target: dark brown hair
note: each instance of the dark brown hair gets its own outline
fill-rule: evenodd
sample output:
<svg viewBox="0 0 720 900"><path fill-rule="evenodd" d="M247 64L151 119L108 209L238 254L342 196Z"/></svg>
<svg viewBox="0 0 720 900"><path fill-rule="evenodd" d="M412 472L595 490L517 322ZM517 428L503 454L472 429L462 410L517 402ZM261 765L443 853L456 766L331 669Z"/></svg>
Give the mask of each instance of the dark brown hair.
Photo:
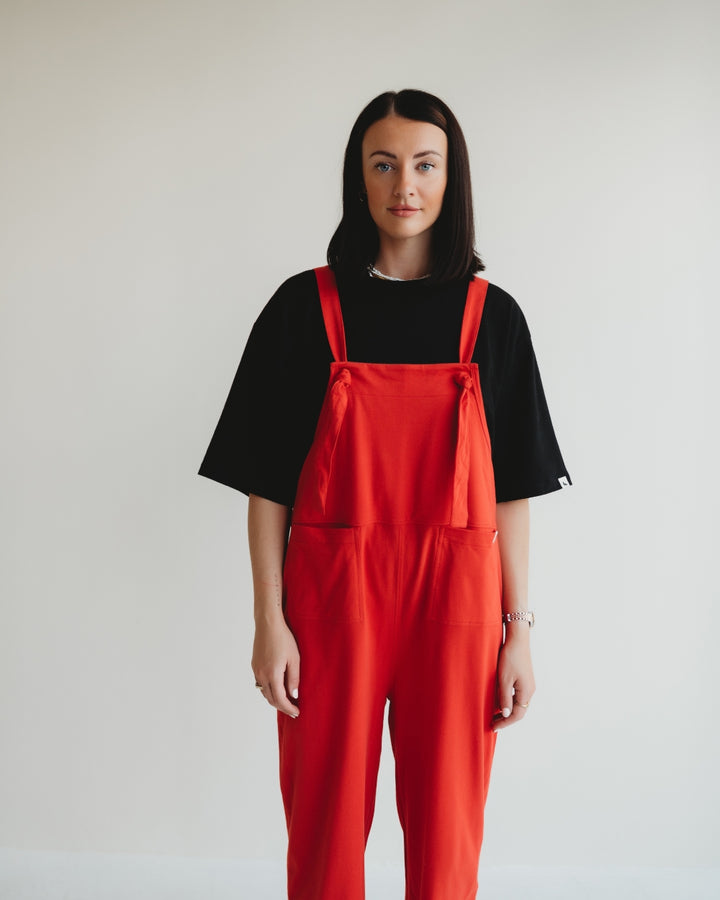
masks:
<svg viewBox="0 0 720 900"><path fill-rule="evenodd" d="M327 262L338 274L357 275L374 262L379 248L378 230L363 199L362 142L367 129L378 120L394 114L408 119L430 123L442 129L448 140L448 162L447 183L441 212L433 227L433 249L434 263L431 281L441 282L468 277L486 267L474 249L474 224L468 151L462 131L453 113L445 103L434 95L418 90L407 89L399 92L386 92L373 99L361 112L352 129L345 152L343 174L343 216L328 246Z"/></svg>

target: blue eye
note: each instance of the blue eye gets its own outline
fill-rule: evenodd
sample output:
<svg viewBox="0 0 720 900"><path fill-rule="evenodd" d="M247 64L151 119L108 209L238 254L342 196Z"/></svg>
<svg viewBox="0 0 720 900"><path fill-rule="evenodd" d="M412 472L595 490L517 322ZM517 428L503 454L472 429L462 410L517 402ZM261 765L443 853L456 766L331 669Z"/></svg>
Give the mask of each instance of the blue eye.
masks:
<svg viewBox="0 0 720 900"><path fill-rule="evenodd" d="M435 167L433 163L427 162L423 162L425 163L420 164L419 168L423 171L427 171L426 172L431 170Z"/></svg>
<svg viewBox="0 0 720 900"><path fill-rule="evenodd" d="M383 173L387 172L392 168L389 163L381 162L376 164L375 168L379 171Z"/></svg>

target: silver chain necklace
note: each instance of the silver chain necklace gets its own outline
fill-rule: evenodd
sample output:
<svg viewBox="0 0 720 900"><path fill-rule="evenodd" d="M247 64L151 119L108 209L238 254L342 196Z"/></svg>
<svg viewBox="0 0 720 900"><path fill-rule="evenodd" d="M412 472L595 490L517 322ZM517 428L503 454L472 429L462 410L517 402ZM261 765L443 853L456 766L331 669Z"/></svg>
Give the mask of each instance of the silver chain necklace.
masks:
<svg viewBox="0 0 720 900"><path fill-rule="evenodd" d="M367 269L370 275L385 280L398 282L422 280L430 277L430 273L414 278L405 279L387 275L378 270L374 265L368 265Z"/></svg>

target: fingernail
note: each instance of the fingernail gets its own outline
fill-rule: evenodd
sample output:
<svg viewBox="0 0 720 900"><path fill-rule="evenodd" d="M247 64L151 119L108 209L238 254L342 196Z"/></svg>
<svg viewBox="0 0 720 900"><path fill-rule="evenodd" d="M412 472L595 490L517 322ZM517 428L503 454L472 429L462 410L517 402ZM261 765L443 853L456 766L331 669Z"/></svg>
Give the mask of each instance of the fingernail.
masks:
<svg viewBox="0 0 720 900"><path fill-rule="evenodd" d="M297 699L298 697L298 690L296 687L291 693L293 698Z"/></svg>
<svg viewBox="0 0 720 900"><path fill-rule="evenodd" d="M503 717L507 717L511 715L511 710L508 708L504 708L503 707L502 712Z"/></svg>

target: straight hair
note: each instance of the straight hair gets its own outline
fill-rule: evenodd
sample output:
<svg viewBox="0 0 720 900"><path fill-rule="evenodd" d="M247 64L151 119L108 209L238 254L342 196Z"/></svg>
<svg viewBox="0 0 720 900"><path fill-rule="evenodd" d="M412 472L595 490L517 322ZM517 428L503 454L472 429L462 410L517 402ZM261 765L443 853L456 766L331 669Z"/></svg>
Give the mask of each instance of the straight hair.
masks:
<svg viewBox="0 0 720 900"><path fill-rule="evenodd" d="M448 143L448 160L447 183L440 215L434 224L432 233L433 265L430 281L437 283L466 278L486 268L474 247L475 240L470 171L467 147L460 125L449 107L438 97L420 90L407 89L399 92L388 91L376 97L363 109L352 128L344 156L343 179L343 212L341 220L328 246L327 263L339 275L356 276L364 273L368 266L374 264L379 248L378 230L364 201L365 190L362 163L362 141L369 127L377 121L391 115L429 123L438 127L446 134Z"/></svg>

